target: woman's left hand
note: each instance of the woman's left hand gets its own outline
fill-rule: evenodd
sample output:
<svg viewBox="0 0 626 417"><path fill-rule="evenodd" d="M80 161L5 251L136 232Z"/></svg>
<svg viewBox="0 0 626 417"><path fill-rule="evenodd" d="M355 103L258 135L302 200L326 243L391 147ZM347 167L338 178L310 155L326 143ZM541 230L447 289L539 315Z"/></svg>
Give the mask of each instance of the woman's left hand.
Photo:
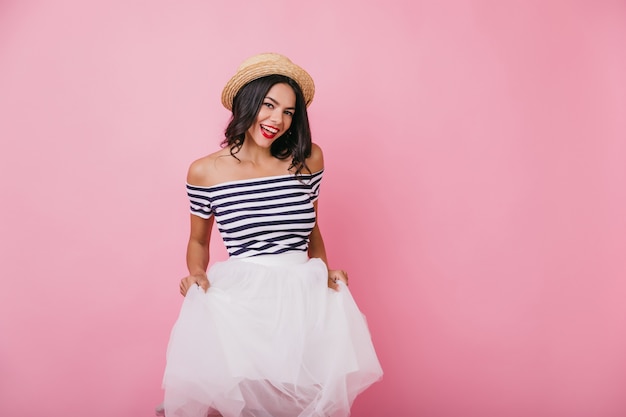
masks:
<svg viewBox="0 0 626 417"><path fill-rule="evenodd" d="M328 287L336 291L339 291L339 286L338 281L342 281L347 287L348 283L348 273L343 270L328 270Z"/></svg>

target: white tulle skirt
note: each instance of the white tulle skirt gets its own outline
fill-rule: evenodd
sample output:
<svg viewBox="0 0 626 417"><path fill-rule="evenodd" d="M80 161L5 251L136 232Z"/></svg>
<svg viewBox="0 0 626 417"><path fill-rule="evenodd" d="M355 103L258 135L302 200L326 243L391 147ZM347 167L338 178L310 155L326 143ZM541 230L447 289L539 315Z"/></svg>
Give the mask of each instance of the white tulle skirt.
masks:
<svg viewBox="0 0 626 417"><path fill-rule="evenodd" d="M350 415L350 408L355 397L383 375L375 353L365 319L359 310L346 286L341 283L339 292L327 288L327 266L319 259L308 259L305 253L260 256L246 259L233 259L213 265L209 271L210 288L206 293L194 285L187 293L178 319L173 329L167 351L167 362L163 383L165 394L163 405L166 417L204 417L208 415L221 415L225 417L341 417Z"/></svg>

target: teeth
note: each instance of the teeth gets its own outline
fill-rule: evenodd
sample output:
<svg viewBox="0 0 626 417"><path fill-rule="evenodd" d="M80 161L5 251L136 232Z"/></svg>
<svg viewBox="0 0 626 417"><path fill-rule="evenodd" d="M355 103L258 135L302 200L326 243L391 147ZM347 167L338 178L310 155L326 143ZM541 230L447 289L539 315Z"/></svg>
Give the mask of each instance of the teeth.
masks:
<svg viewBox="0 0 626 417"><path fill-rule="evenodd" d="M262 128L273 134L277 133L278 131L278 129L271 127L263 125L262 124Z"/></svg>

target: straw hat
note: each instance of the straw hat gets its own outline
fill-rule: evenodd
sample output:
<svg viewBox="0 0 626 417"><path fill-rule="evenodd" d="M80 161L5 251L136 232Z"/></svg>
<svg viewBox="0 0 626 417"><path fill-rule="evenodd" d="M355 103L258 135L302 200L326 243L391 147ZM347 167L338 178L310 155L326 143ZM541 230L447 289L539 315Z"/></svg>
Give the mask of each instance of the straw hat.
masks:
<svg viewBox="0 0 626 417"><path fill-rule="evenodd" d="M303 93L307 108L312 101L314 96L315 88L313 80L309 74L303 69L284 56L276 53L262 53L249 58L242 63L238 69L237 73L231 78L224 88L222 95L222 103L228 110L232 110L233 100L236 95L244 85L256 79L275 74L287 76L295 81L300 87Z"/></svg>

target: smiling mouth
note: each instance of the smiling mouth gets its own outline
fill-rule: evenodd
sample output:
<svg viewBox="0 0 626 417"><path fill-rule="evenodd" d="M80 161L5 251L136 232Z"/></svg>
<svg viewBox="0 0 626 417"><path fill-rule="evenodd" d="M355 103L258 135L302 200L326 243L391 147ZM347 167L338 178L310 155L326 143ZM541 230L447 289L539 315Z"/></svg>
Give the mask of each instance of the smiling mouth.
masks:
<svg viewBox="0 0 626 417"><path fill-rule="evenodd" d="M261 124L260 126L261 128L261 132L265 138L270 139L272 139L278 134L279 130L278 128L271 126Z"/></svg>

